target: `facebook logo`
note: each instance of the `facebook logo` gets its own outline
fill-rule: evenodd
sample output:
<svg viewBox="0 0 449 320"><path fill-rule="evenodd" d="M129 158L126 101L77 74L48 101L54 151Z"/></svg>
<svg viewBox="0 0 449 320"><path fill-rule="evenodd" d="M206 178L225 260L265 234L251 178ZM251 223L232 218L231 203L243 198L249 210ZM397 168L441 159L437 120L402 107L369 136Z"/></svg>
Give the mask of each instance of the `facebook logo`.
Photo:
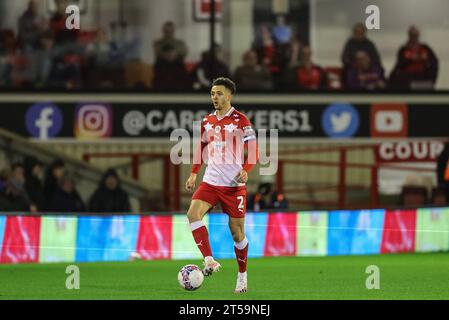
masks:
<svg viewBox="0 0 449 320"><path fill-rule="evenodd" d="M58 107L50 103L40 103L34 105L30 107L26 114L25 122L28 133L33 137L43 140L45 140L51 137L54 137L58 135L62 128L63 120L62 114Z"/></svg>

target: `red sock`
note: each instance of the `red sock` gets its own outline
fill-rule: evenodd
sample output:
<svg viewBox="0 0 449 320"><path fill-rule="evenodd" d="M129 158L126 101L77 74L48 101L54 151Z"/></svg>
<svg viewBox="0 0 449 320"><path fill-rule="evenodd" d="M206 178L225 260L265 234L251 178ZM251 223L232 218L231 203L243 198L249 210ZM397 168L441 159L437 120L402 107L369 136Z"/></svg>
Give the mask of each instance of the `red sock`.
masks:
<svg viewBox="0 0 449 320"><path fill-rule="evenodd" d="M242 273L246 272L247 268L247 264L248 248L249 247L248 240L245 238L243 241L238 244L235 244L234 248L238 265L239 267L239 272ZM236 246L242 244L246 246L243 249L240 249ZM245 244L246 241L246 245Z"/></svg>
<svg viewBox="0 0 449 320"><path fill-rule="evenodd" d="M200 223L195 222L191 224L192 232L195 241L197 245L203 256L203 257L212 256L212 251L210 246L208 232L206 227L202 222ZM196 226L194 225L192 227L192 224L197 224Z"/></svg>

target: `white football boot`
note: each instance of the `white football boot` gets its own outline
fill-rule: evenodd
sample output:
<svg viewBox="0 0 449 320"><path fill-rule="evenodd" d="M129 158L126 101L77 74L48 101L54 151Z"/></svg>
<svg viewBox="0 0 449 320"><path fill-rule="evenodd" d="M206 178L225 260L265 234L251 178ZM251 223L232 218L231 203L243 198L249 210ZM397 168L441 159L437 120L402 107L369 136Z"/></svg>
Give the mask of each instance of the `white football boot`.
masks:
<svg viewBox="0 0 449 320"><path fill-rule="evenodd" d="M204 265L204 269L202 270L204 275L207 276L211 275L214 272L219 272L221 267L220 263L219 263L212 258L214 257L206 257L203 263Z"/></svg>
<svg viewBox="0 0 449 320"><path fill-rule="evenodd" d="M237 277L237 281L235 291L233 292L238 293L243 293L247 292L247 272L241 273L239 272Z"/></svg>

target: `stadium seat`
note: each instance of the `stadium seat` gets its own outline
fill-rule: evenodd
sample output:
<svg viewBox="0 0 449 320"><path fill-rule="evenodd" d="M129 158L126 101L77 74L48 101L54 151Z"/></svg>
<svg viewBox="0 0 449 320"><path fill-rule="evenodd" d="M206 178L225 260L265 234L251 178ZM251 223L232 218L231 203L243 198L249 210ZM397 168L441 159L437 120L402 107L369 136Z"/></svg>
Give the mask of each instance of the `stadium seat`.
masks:
<svg viewBox="0 0 449 320"><path fill-rule="evenodd" d="M146 88L152 88L153 81L154 75L153 67L151 65L141 62L138 61L134 62L130 62L125 65L125 76L127 87L132 88L138 86L139 84L144 86Z"/></svg>
<svg viewBox="0 0 449 320"><path fill-rule="evenodd" d="M338 67L326 67L324 69L327 75L328 79L328 88L332 90L338 90L342 89L343 85L342 84L342 68Z"/></svg>

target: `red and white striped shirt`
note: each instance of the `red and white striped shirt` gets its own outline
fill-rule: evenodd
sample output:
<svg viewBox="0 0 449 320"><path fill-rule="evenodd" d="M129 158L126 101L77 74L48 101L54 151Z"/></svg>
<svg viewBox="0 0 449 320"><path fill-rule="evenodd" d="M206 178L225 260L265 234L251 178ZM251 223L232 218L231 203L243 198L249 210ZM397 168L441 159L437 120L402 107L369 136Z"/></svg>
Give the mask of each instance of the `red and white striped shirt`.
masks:
<svg viewBox="0 0 449 320"><path fill-rule="evenodd" d="M192 172L197 174L200 169L202 162L207 159L207 166L203 181L214 186L244 186L244 183L238 183L235 179L239 172L244 168L248 173L256 163L258 159L257 141L255 132L248 118L242 113L231 107L229 111L221 118L215 112L204 117L201 123L201 147L197 149L196 160L201 153L201 162L196 164L192 168ZM246 148L248 151L248 156L244 160L244 154Z"/></svg>

